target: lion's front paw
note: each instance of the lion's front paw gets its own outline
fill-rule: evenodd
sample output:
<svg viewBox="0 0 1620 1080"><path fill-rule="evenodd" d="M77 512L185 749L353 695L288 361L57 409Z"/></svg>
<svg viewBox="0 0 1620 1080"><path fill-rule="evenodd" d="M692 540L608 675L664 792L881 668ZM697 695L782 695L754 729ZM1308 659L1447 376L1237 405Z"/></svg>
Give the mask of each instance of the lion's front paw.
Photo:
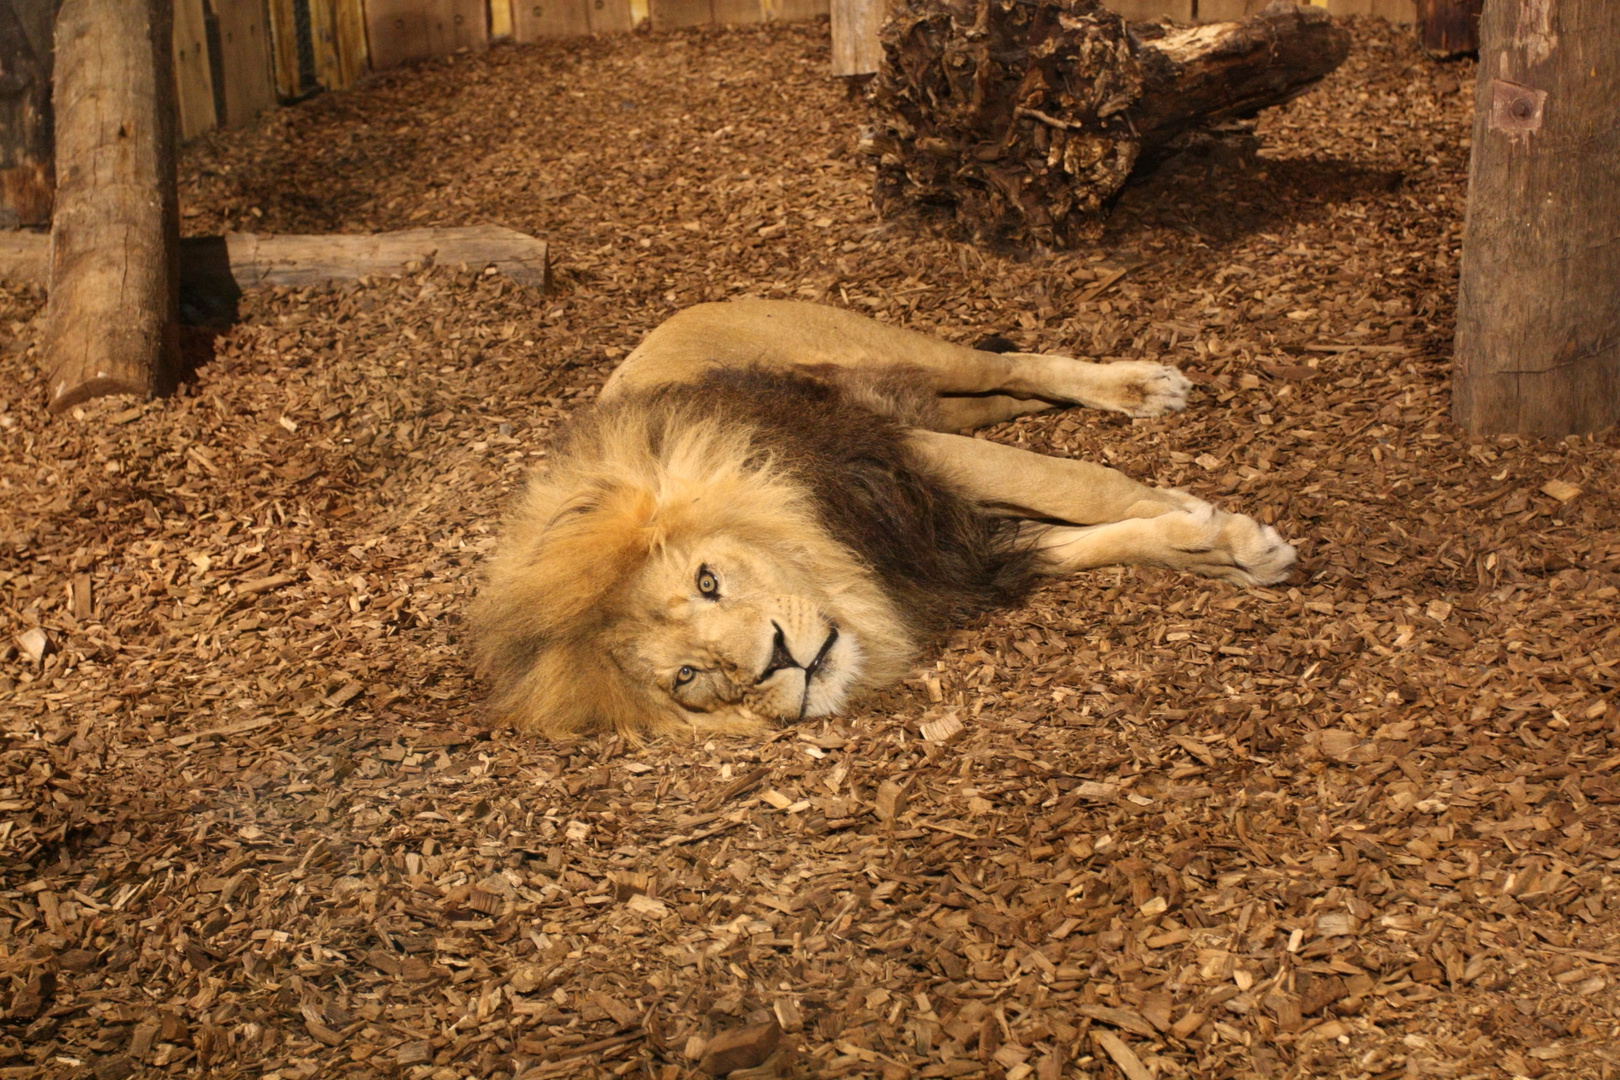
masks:
<svg viewBox="0 0 1620 1080"><path fill-rule="evenodd" d="M1134 417L1151 417L1185 408L1191 383L1177 368L1148 361L1120 361L1104 366L1113 384L1110 388L1115 401L1110 407Z"/></svg>
<svg viewBox="0 0 1620 1080"><path fill-rule="evenodd" d="M1240 586L1264 585L1283 580L1296 559L1296 552L1276 530L1245 515L1228 513L1205 504L1187 511L1164 515L1158 519L1164 526L1177 568L1227 581Z"/></svg>

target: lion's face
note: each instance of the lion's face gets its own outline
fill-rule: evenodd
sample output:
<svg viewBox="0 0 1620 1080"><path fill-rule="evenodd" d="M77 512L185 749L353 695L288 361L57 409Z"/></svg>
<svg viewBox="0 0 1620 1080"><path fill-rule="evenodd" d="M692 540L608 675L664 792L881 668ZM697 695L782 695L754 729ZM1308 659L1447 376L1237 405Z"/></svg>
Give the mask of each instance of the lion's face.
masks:
<svg viewBox="0 0 1620 1080"><path fill-rule="evenodd" d="M604 410L577 432L549 468L533 475L510 520L473 618L482 666L494 683L493 710L521 728L556 735L612 728L628 734L742 732L835 712L860 692L901 678L915 652L915 636L868 566L826 533L796 479L753 452L744 432L679 413L628 407Z"/></svg>
<svg viewBox="0 0 1620 1080"><path fill-rule="evenodd" d="M795 721L839 711L863 674L862 628L841 617L839 598L829 594L812 570L733 535L709 534L668 544L644 566L627 599L626 619L609 634L616 660L625 671L685 712L722 718L728 715Z"/></svg>

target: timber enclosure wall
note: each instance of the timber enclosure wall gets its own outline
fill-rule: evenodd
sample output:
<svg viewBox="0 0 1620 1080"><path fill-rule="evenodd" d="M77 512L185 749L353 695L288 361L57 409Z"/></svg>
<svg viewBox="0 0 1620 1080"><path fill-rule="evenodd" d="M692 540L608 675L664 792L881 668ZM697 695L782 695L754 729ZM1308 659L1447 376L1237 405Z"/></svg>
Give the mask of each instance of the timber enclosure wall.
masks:
<svg viewBox="0 0 1620 1080"><path fill-rule="evenodd" d="M432 57L483 49L498 41L530 42L599 33L624 33L646 24L655 30L831 18L833 75L859 75L876 71L881 53L877 41L887 0L171 0L176 132L185 140L214 128L244 126L268 109L320 92L347 89L366 73ZM0 93L0 129L9 133L0 149L0 229L49 224L52 199L50 79L54 19L61 0L0 0L0 67L19 73ZM1105 4L1131 21L1167 18L1186 24L1241 19L1263 8L1269 0L1103 0ZM1439 0L1310 0L1335 15L1377 14L1395 22L1411 22Z"/></svg>
<svg viewBox="0 0 1620 1080"><path fill-rule="evenodd" d="M645 20L655 29L813 19L828 14L828 0L173 0L175 80L181 138L190 138L217 126L240 127L268 108L324 90L345 90L368 72L464 50L480 50L500 40L527 42L605 32L628 32Z"/></svg>
<svg viewBox="0 0 1620 1080"><path fill-rule="evenodd" d="M174 56L180 137L187 139L218 126L240 127L270 107L323 90L346 89L367 72L464 50L479 50L501 40L526 42L596 33L629 32L645 20L655 30L700 26L812 20L853 6L881 13L882 4L873 0L174 0ZM1269 0L1105 0L1105 4L1130 20L1170 18L1184 23L1240 19L1263 8ZM1314 0L1334 15L1377 14L1395 22L1413 22L1417 0Z"/></svg>

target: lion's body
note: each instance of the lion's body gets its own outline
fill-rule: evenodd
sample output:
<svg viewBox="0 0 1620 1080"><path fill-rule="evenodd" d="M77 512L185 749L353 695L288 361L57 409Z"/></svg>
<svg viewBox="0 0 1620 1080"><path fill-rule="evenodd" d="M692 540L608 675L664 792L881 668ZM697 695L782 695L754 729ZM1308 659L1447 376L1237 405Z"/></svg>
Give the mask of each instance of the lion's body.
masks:
<svg viewBox="0 0 1620 1080"><path fill-rule="evenodd" d="M1271 530L1178 493L1147 488L1101 467L1049 458L940 432L1074 401L1147 413L1179 406L1186 384L1173 370L1150 364L1091 365L1065 358L978 352L814 305L742 301L690 309L661 326L613 373L591 414L578 418L524 492L509 520L474 618L482 664L494 683L494 710L521 728L554 735L603 728L639 735L672 731L737 731L836 711L861 693L899 680L932 637L986 609L1017 602L1037 575L1126 561L1191 569L1245 583L1276 580L1292 562L1292 551Z"/></svg>

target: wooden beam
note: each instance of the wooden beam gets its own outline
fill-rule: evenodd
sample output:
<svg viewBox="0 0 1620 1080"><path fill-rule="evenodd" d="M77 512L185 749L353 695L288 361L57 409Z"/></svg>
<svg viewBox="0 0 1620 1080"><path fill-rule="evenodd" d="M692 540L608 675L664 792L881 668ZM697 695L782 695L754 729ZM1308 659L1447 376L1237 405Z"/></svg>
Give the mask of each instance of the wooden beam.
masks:
<svg viewBox="0 0 1620 1080"><path fill-rule="evenodd" d="M166 388L179 371L178 268L178 217L174 153L174 81L171 54L172 15L169 0L64 0L58 17L54 71L57 187L52 227L51 276L43 352L48 378L48 406L55 412L95 396L117 393L150 395Z"/></svg>
<svg viewBox="0 0 1620 1080"><path fill-rule="evenodd" d="M458 228L425 228L374 234L288 235L229 234L224 238L232 280L240 289L274 286L302 287L331 281L402 274L410 263L460 266L481 270L492 266L515 282L545 288L550 280L547 243L507 228L493 225ZM186 280L194 283L200 279L187 269Z"/></svg>
<svg viewBox="0 0 1620 1080"><path fill-rule="evenodd" d="M180 276L183 291L223 291L275 286L301 287L368 276L390 276L405 273L409 264L464 265L480 271L492 267L517 283L543 288L549 285L548 243L505 227L489 225L459 228L424 228L376 234L276 235L232 233L225 236L187 238L180 241ZM0 233L0 280L46 287L49 263L49 237L32 233Z"/></svg>

